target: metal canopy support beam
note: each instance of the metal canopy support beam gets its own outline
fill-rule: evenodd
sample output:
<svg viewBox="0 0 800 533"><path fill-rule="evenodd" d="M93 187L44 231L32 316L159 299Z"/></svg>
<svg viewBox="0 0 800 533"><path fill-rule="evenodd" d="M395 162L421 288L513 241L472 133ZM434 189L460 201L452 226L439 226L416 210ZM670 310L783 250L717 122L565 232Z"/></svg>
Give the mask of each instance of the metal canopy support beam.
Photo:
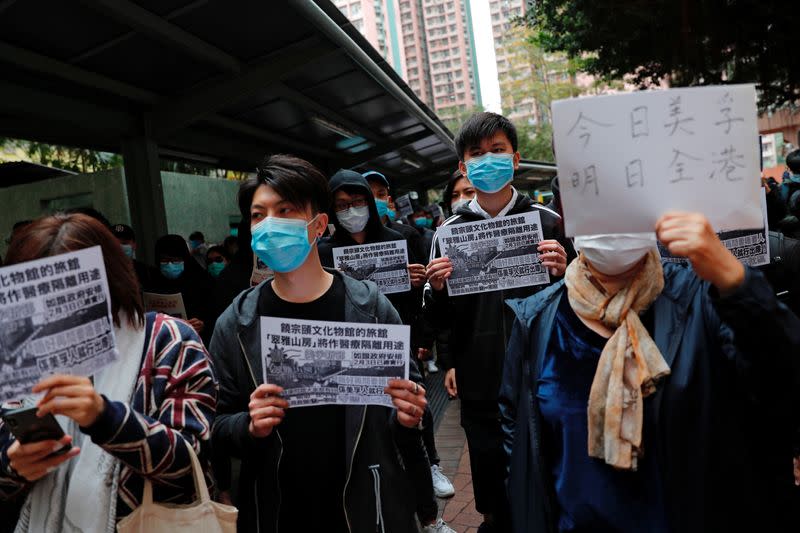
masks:
<svg viewBox="0 0 800 533"><path fill-rule="evenodd" d="M373 131L369 128L346 117L337 111L329 107L322 104L300 92L289 87L282 83L275 84L276 91L285 99L294 103L305 111L309 111L339 124L369 140L375 142L383 141L383 137Z"/></svg>
<svg viewBox="0 0 800 533"><path fill-rule="evenodd" d="M249 68L236 76L195 88L188 95L166 100L156 107L152 114L154 134L156 138L160 139L192 123L262 91L272 83L277 82L283 77L310 62L324 57L331 52L330 47L322 45L316 37L289 46L270 54L267 59Z"/></svg>
<svg viewBox="0 0 800 533"><path fill-rule="evenodd" d="M390 94L400 102L412 115L429 128L433 132L448 146L453 146L452 136L447 132L446 128L430 116L406 93L397 84L382 68L373 61L365 51L312 0L289 0L289 4L309 21L317 27L321 32L335 43L345 49L354 60Z"/></svg>
<svg viewBox="0 0 800 533"><path fill-rule="evenodd" d="M98 89L127 98L134 101L148 103L156 101L159 96L154 93L60 61L43 55L0 42L0 60L7 63L39 73L42 73L86 86Z"/></svg>
<svg viewBox="0 0 800 533"><path fill-rule="evenodd" d="M79 63L121 43L138 34L134 31L130 31L117 37L86 50L68 59L70 63ZM195 0L194 2L178 8L162 17L166 20L171 20L194 10L208 3L210 0Z"/></svg>
<svg viewBox="0 0 800 533"><path fill-rule="evenodd" d="M157 144L146 136L124 139L122 146L127 194L132 225L137 235L137 255L144 261L151 264L155 263L154 251L156 239L168 233L166 211L161 178Z"/></svg>
<svg viewBox="0 0 800 533"><path fill-rule="evenodd" d="M166 20L127 0L82 0L85 4L154 39L179 48L188 54L214 65L227 72L239 72L242 68L242 64L234 57Z"/></svg>
<svg viewBox="0 0 800 533"><path fill-rule="evenodd" d="M221 116L216 115L207 119L206 122L224 129L246 135L282 148L289 148L303 153L312 154L323 157L335 157L333 152L316 147L309 143L306 143L299 140L256 127L246 123ZM265 146L265 153L268 151Z"/></svg>
<svg viewBox="0 0 800 533"><path fill-rule="evenodd" d="M433 136L431 132L427 130L423 130L379 145L351 155L341 160L341 165L345 167L350 167L399 149L419 141L427 137Z"/></svg>

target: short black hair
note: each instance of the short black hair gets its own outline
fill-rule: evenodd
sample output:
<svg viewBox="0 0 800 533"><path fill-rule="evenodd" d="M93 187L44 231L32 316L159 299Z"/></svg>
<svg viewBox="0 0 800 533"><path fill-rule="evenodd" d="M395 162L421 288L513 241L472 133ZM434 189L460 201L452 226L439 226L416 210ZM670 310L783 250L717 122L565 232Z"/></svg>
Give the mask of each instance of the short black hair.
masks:
<svg viewBox="0 0 800 533"><path fill-rule="evenodd" d="M206 253L206 258L208 258L211 253L218 253L227 260L230 261L230 255L224 246L219 245L215 245L208 249Z"/></svg>
<svg viewBox="0 0 800 533"><path fill-rule="evenodd" d="M455 138L455 144L459 160L463 161L465 152L471 147L479 144L485 139L494 136L498 131L502 131L508 138L515 153L518 149L518 138L516 129L512 122L504 116L491 112L481 112L473 115L463 123Z"/></svg>
<svg viewBox="0 0 800 533"><path fill-rule="evenodd" d="M303 208L310 205L314 213L326 212L329 206L331 195L327 180L320 170L307 161L291 155L278 154L265 157L257 171L257 176L249 178L240 185L238 196L238 202L241 214L244 220L250 221L250 210L255 191L262 185L267 185L271 188L286 201L299 208Z"/></svg>
<svg viewBox="0 0 800 533"><path fill-rule="evenodd" d="M786 158L786 163L790 170L795 174L800 174L800 148L789 153Z"/></svg>
<svg viewBox="0 0 800 533"><path fill-rule="evenodd" d="M193 231L189 236L189 240L198 240L202 242L206 241L205 240L203 233L199 231Z"/></svg>

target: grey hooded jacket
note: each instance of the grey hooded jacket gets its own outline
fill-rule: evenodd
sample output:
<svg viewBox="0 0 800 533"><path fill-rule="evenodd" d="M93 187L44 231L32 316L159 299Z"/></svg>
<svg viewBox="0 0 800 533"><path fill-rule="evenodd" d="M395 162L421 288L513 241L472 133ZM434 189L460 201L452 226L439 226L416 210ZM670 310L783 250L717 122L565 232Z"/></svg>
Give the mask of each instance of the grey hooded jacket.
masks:
<svg viewBox="0 0 800 533"><path fill-rule="evenodd" d="M278 471L282 449L279 425L268 438L258 439L250 436L248 404L251 394L262 380L259 315L257 311L259 294L268 281L242 292L219 318L211 341L210 350L220 384L217 416L213 428L213 445L242 460L239 484L239 531L277 533L281 495L278 480ZM408 473L403 465L407 457L418 457L422 447L421 432L417 429L408 429L398 424L394 409L377 406L347 406L345 416L345 431L348 475L342 502L351 533L407 533L417 530L414 520L415 502ZM345 322L401 324L398 314L374 283L355 280L331 270L344 281L346 299ZM419 375L411 364L410 379L420 381ZM318 445L325 446L324 437Z"/></svg>

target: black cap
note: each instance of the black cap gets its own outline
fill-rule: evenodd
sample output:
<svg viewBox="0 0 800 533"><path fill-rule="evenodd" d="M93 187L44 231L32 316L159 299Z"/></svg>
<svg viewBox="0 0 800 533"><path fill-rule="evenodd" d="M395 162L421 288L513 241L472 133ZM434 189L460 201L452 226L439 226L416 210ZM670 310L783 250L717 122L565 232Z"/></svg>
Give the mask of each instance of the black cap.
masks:
<svg viewBox="0 0 800 533"><path fill-rule="evenodd" d="M123 224L118 224L111 226L111 230L115 237L121 240L135 240L135 234L133 230L130 226Z"/></svg>
<svg viewBox="0 0 800 533"><path fill-rule="evenodd" d="M387 178L381 173L376 171L368 171L362 174L362 175L368 182L375 181L380 183L384 185L387 189L390 189L390 185Z"/></svg>

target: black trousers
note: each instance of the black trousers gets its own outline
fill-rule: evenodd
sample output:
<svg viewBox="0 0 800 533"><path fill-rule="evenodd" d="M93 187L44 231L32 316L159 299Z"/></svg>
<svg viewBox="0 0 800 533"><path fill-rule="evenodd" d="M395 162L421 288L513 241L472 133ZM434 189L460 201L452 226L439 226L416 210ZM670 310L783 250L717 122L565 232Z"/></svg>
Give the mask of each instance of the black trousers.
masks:
<svg viewBox="0 0 800 533"><path fill-rule="evenodd" d="M510 531L510 512L505 483L505 468L506 462L501 425L498 417L471 411L462 404L461 424L465 432L467 440L476 510L482 514L492 515L495 525L495 531Z"/></svg>

